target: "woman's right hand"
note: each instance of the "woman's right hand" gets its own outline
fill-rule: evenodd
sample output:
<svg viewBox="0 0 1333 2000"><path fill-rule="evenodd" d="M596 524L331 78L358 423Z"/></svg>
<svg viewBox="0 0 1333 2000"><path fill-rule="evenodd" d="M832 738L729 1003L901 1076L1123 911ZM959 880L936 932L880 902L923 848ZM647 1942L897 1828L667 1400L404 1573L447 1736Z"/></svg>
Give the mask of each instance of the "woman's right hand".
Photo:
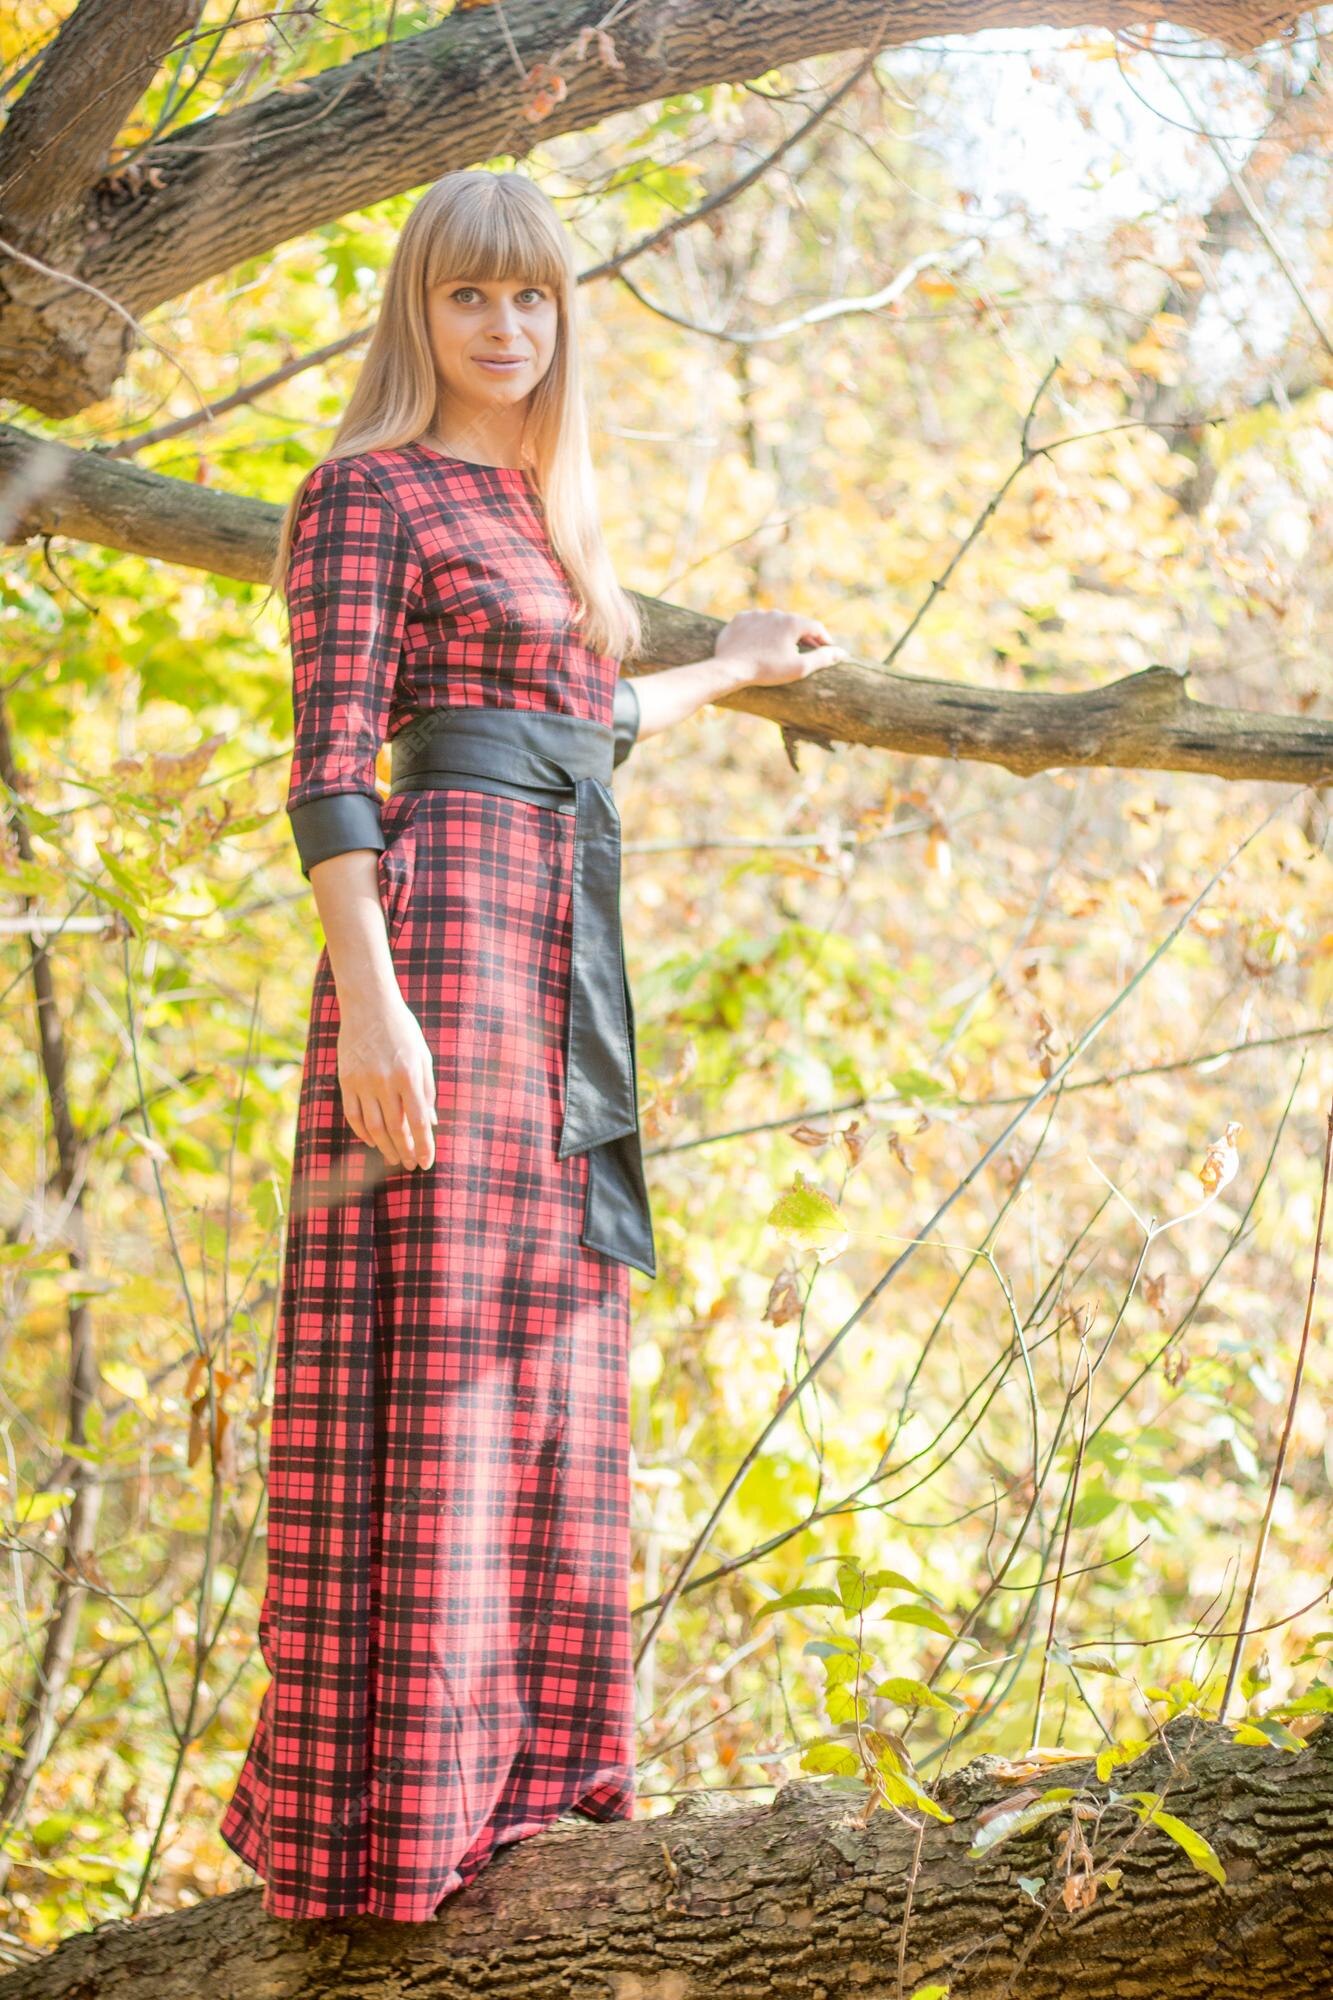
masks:
<svg viewBox="0 0 1333 2000"><path fill-rule="evenodd" d="M827 625L816 617L774 609L746 609L734 615L714 638L713 655L736 668L737 685L781 685L805 678L822 667L839 663L849 658L848 650L834 641ZM801 641L811 642L803 651Z"/></svg>
<svg viewBox="0 0 1333 2000"><path fill-rule="evenodd" d="M338 1074L344 1113L361 1142L379 1150L389 1167L428 1168L435 1162L434 1126L438 1121L432 1055L416 1017L397 991L362 1008L342 1006L337 1045Z"/></svg>

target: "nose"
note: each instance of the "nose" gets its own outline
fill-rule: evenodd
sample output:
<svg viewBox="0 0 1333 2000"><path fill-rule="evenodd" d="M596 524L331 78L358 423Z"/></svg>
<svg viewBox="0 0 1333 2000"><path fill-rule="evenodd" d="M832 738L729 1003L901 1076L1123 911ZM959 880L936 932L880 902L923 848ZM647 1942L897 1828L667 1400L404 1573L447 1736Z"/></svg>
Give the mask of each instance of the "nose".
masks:
<svg viewBox="0 0 1333 2000"><path fill-rule="evenodd" d="M498 301L489 329L492 334L503 336L507 342L518 329L520 323L518 311L511 300L502 298Z"/></svg>

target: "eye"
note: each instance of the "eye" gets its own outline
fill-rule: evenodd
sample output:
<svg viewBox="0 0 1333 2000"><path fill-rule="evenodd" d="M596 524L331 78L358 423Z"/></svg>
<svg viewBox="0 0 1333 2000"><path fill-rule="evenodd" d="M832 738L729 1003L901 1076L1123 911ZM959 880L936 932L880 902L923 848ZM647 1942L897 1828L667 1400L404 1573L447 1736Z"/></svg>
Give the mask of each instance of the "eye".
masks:
<svg viewBox="0 0 1333 2000"><path fill-rule="evenodd" d="M479 294L479 288L471 284L465 284L454 288L450 295L451 299L458 300L462 294ZM533 285L522 288L519 297L529 293L537 300L545 299L547 295L543 287Z"/></svg>

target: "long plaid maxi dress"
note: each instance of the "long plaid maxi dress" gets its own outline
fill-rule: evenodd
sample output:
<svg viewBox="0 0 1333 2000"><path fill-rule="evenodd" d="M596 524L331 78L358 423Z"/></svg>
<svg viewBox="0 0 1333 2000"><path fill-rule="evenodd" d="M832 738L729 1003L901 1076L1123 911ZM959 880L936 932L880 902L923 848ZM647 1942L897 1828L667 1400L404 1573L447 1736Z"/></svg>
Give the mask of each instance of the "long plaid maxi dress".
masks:
<svg viewBox="0 0 1333 2000"><path fill-rule="evenodd" d="M379 800L376 752L406 718L436 704L554 711L614 722L617 764L633 743L638 711L614 659L583 647L530 475L409 445L321 463L308 482L295 527L289 585L295 737L288 805L305 869L340 846L378 846L379 887L398 983L432 1050L438 1119L432 1168L395 1170L357 1140L342 1111L335 1056L340 1015L326 947L317 958L298 1110L269 1443L268 1570L258 1632L270 1681L220 1833L263 1880L263 1909L286 1919L369 1914L425 1922L504 1845L539 1831L571 1806L597 1821L632 1817L635 1796L628 1584L628 1266L580 1244L588 1155L556 1156L564 1091L574 818L484 789L407 791ZM341 841L314 832L303 807L337 796Z"/></svg>

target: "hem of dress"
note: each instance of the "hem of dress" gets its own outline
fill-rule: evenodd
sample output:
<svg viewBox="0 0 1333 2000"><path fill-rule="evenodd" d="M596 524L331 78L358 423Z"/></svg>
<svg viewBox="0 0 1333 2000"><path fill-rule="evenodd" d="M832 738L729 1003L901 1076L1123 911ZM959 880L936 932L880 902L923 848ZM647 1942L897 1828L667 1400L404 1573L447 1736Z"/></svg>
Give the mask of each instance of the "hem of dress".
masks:
<svg viewBox="0 0 1333 2000"><path fill-rule="evenodd" d="M260 1864L263 1840L253 1821L228 1807L217 1830L226 1845L261 1878L262 1904L265 1914L281 1921L337 1920L365 1915L385 1921L424 1924L436 1920L444 1902L470 1885L500 1850L551 1828L564 1812L580 1808L580 1801L605 1788L609 1778L596 1776L550 1808L549 1815L511 1827L463 1876L457 1865L449 1870L442 1885L425 1898L388 1904L372 1893L367 1898L336 1906L325 1903L316 1908L308 1908L308 1899L271 1894ZM635 1793L623 1787L619 1800L613 1798L607 1810L589 1810L583 1815L596 1824L632 1817Z"/></svg>

